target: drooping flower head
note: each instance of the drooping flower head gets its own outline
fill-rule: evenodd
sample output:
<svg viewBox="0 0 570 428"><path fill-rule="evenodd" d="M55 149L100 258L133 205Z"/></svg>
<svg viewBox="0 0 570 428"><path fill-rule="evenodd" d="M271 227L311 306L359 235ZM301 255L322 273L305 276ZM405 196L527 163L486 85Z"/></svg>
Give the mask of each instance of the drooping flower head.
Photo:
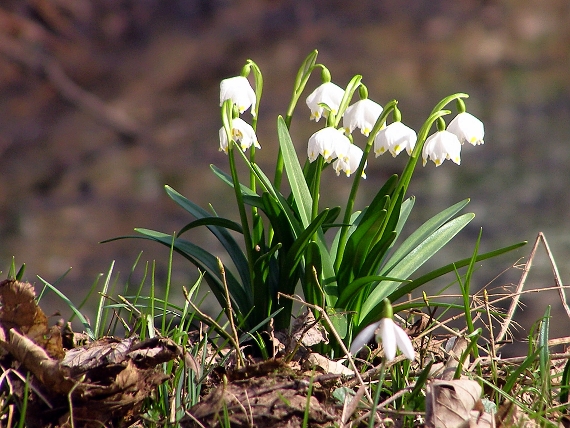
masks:
<svg viewBox="0 0 570 428"><path fill-rule="evenodd" d="M365 98L360 100L348 107L344 113L343 120L343 126L347 134L351 134L358 127L363 135L368 136L375 124L383 109L380 105L369 99Z"/></svg>
<svg viewBox="0 0 570 428"><path fill-rule="evenodd" d="M329 112L323 108L320 104L326 104L333 113L337 112L344 94L344 89L329 81L322 84L318 87L307 97L306 102L311 111L311 120L319 121L322 116L327 117Z"/></svg>
<svg viewBox="0 0 570 428"><path fill-rule="evenodd" d="M448 131L456 135L462 144L467 142L473 145L477 145L484 144L484 126L482 122L474 116L466 112L461 112L450 122L447 128Z"/></svg>
<svg viewBox="0 0 570 428"><path fill-rule="evenodd" d="M424 167L426 164L429 157L435 164L437 166L441 165L445 159L451 160L458 165L460 165L460 161L461 143L456 135L446 130L438 131L430 136L426 141L423 148L422 156Z"/></svg>
<svg viewBox="0 0 570 428"><path fill-rule="evenodd" d="M339 176L341 171L345 173L347 177L356 171L361 161L363 153L362 149L354 144L350 144L347 148L346 154L339 154L337 160L333 163L333 167ZM363 169L362 176L364 179L366 176Z"/></svg>
<svg viewBox="0 0 570 428"><path fill-rule="evenodd" d="M382 341L385 356L387 361L391 361L395 358L397 349L400 349L406 358L413 361L415 357L415 352L410 339L403 329L393 322L391 305L386 298L382 303L387 309L383 310L384 314L381 320L366 327L354 338L350 348L350 353L354 355L376 334L376 342Z"/></svg>
<svg viewBox="0 0 570 428"><path fill-rule="evenodd" d="M335 158L339 156L346 156L348 148L351 144L349 139L344 135L342 131L332 127L326 127L316 132L309 138L308 147L308 157L310 162L314 162L320 154L328 164L330 162Z"/></svg>
<svg viewBox="0 0 570 428"><path fill-rule="evenodd" d="M231 122L232 129L231 130L233 140L237 143L239 143L240 148L245 152L252 145L257 148L262 149L258 142L255 132L251 126L246 122L239 118L234 118ZM227 135L224 127L219 129L220 151L228 152L228 144L229 146Z"/></svg>
<svg viewBox="0 0 570 428"><path fill-rule="evenodd" d="M417 136L416 132L399 121L397 121L392 123L385 128L379 131L374 140L374 150L376 157L383 154L388 151L395 157L402 151L405 149L410 156L417 140Z"/></svg>
<svg viewBox="0 0 570 428"><path fill-rule="evenodd" d="M251 114L255 116L256 95L247 78L242 76L237 76L222 80L220 84L220 107L226 100L230 99L234 105L236 105L240 113L241 114L251 106Z"/></svg>

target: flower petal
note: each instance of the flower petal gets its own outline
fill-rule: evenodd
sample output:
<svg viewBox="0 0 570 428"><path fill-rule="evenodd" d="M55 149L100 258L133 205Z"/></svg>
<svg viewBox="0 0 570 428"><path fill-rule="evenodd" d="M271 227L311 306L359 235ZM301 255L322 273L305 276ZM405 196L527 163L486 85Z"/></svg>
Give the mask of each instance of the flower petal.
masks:
<svg viewBox="0 0 570 428"><path fill-rule="evenodd" d="M366 327L354 338L350 347L350 354L354 355L365 345L371 340L374 334L380 323L381 322L376 322Z"/></svg>
<svg viewBox="0 0 570 428"><path fill-rule="evenodd" d="M422 156L424 167L429 157L437 166L442 164L444 160L449 159L459 165L460 161L461 143L456 135L446 130L443 131L439 131L431 135L426 141L423 148Z"/></svg>
<svg viewBox="0 0 570 428"><path fill-rule="evenodd" d="M467 142L473 145L477 145L484 144L484 126L482 122L474 116L466 112L461 112L448 124L447 130L457 136L461 143Z"/></svg>
<svg viewBox="0 0 570 428"><path fill-rule="evenodd" d="M328 117L328 112L319 104L324 104L328 106L331 111L335 112L337 111L344 94L344 89L331 82L325 82L318 87L307 97L306 102L311 111L311 120L319 121L322 116Z"/></svg>
<svg viewBox="0 0 570 428"><path fill-rule="evenodd" d="M398 121L392 123L385 128L379 131L374 140L374 150L377 157L389 150L394 157L396 156L405 149L409 156L416 144L417 138L416 132L402 123Z"/></svg>
<svg viewBox="0 0 570 428"><path fill-rule="evenodd" d="M397 346L408 360L413 361L415 357L415 352L409 337L401 327L395 324L394 325L394 330L396 342Z"/></svg>
<svg viewBox="0 0 570 428"><path fill-rule="evenodd" d="M391 361L395 358L397 346L396 340L395 329L395 324L391 318L384 318L380 320L379 330L378 336L381 338L385 356L387 361Z"/></svg>
<svg viewBox="0 0 570 428"><path fill-rule="evenodd" d="M369 99L362 99L347 108L343 117L343 126L346 132L349 134L353 132L355 128L359 128L364 136L368 136L378 118L382 114L383 109L380 105Z"/></svg>
<svg viewBox="0 0 570 428"><path fill-rule="evenodd" d="M237 76L225 79L220 84L220 107L226 99L231 99L233 104L237 106L240 113L242 113L251 106L251 112L254 117L255 115L255 110L256 96L254 91L246 77L241 76Z"/></svg>

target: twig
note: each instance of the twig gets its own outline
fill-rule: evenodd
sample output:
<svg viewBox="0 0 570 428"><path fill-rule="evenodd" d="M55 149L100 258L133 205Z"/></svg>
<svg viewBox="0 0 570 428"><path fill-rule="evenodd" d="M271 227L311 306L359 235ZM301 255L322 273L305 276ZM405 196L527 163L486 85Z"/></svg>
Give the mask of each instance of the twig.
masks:
<svg viewBox="0 0 570 428"><path fill-rule="evenodd" d="M356 377L361 385L366 388L358 369L355 364L353 359L349 351L344 344L340 336L334 327L331 320L326 312L323 308L306 302L299 298L292 296L287 295L280 292L279 291L278 296L282 296L296 302L308 307L319 312L325 320L331 331L331 332L336 339L346 356L349 363L353 370ZM365 393L370 403L374 401L373 400L368 390L366 390Z"/></svg>
<svg viewBox="0 0 570 428"><path fill-rule="evenodd" d="M219 334L229 341L236 350L238 361L245 367L245 362L242 355L239 347L239 343L235 341L234 337L226 332L215 320L208 315L201 311L190 299L188 292L184 286L183 289L183 293L186 299L195 312L206 321L212 325L216 328Z"/></svg>
<svg viewBox="0 0 570 428"><path fill-rule="evenodd" d="M228 318L233 336L234 340L234 343L238 344L238 347L236 347L236 351L240 355L239 346L239 337L235 326L233 316L234 318L233 311L229 291L226 279L225 269L223 264L220 258L217 258L218 266L221 275L225 293L226 303L226 314ZM240 357L240 362L244 363L243 361Z"/></svg>
<svg viewBox="0 0 570 428"><path fill-rule="evenodd" d="M570 318L570 308L567 303L564 289L558 269L544 234L541 232L538 234L542 241L551 264L552 269L555 281L562 304L566 312L568 317Z"/></svg>

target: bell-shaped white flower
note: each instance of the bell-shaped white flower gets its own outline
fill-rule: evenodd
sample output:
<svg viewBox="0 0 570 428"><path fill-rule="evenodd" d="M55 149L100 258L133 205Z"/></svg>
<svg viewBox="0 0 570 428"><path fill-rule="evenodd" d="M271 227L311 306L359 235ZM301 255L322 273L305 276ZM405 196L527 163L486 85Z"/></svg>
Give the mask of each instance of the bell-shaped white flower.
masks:
<svg viewBox="0 0 570 428"><path fill-rule="evenodd" d="M322 155L326 162L330 162L335 158L339 156L346 156L348 148L351 144L349 139L345 136L343 132L333 127L326 127L316 132L309 138L308 147L308 157L310 162L313 162L317 159L318 155Z"/></svg>
<svg viewBox="0 0 570 428"><path fill-rule="evenodd" d="M246 122L239 118L234 118L232 121L232 138L240 147L244 152L253 145L257 148L262 149L258 142L255 132L251 126ZM220 144L220 151L228 152L228 141L225 129L222 127L219 132Z"/></svg>
<svg viewBox="0 0 570 428"><path fill-rule="evenodd" d="M344 89L331 82L325 82L318 87L307 97L306 102L311 111L311 120L319 121L322 116L328 117L328 113L320 104L326 104L332 112L336 113L339 107L344 94Z"/></svg>
<svg viewBox="0 0 570 428"><path fill-rule="evenodd" d="M383 110L382 106L367 98L358 101L346 109L343 118L343 126L347 134L349 134L353 132L355 128L359 128L364 136L368 136Z"/></svg>
<svg viewBox="0 0 570 428"><path fill-rule="evenodd" d="M241 114L251 106L251 114L255 116L256 95L247 78L242 76L237 76L222 80L220 84L220 107L226 100L230 99L234 105L236 105L240 113Z"/></svg>
<svg viewBox="0 0 570 428"><path fill-rule="evenodd" d="M395 157L402 151L405 149L410 156L417 140L417 136L416 132L399 121L397 121L392 123L385 128L379 131L374 140L374 151L377 157L388 151Z"/></svg>
<svg viewBox="0 0 570 428"><path fill-rule="evenodd" d="M332 164L338 176L342 170L346 175L348 177L357 170L358 167L362 158L363 152L359 147L353 144L349 144L348 149L345 154L339 154L337 160ZM367 178L363 170L362 177Z"/></svg>
<svg viewBox="0 0 570 428"><path fill-rule="evenodd" d="M400 349L406 358L413 361L415 357L415 352L410 339L403 329L393 322L393 318L382 318L381 320L364 328L354 339L350 348L350 353L354 355L376 334L376 341L382 340L385 356L387 361L391 361L395 358L397 349Z"/></svg>
<svg viewBox="0 0 570 428"><path fill-rule="evenodd" d="M466 112L461 112L447 125L447 130L457 136L461 143L467 142L473 145L479 145L484 143L484 127L483 122L471 114Z"/></svg>
<svg viewBox="0 0 570 428"><path fill-rule="evenodd" d="M431 135L426 141L423 148L422 159L423 157L423 165L425 166L429 157L437 166L442 164L445 159L451 160L458 165L460 165L460 161L461 143L456 135L446 130L439 131Z"/></svg>

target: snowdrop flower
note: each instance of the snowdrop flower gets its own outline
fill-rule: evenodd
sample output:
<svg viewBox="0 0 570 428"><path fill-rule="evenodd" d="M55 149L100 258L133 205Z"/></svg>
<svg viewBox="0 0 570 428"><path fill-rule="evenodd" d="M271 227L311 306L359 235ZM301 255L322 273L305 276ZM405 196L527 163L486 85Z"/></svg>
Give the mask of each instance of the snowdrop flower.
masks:
<svg viewBox="0 0 570 428"><path fill-rule="evenodd" d="M222 80L220 84L220 107L226 100L230 99L237 107L240 113L242 113L251 106L251 114L255 117L255 111L256 95L247 78L242 76L237 76Z"/></svg>
<svg viewBox="0 0 570 428"><path fill-rule="evenodd" d="M328 106L333 113L336 113L344 94L344 89L331 82L325 82L318 87L307 97L306 102L311 111L311 120L318 122L323 115L327 118L328 114L320 104L322 103Z"/></svg>
<svg viewBox="0 0 570 428"><path fill-rule="evenodd" d="M231 123L232 129L232 137L234 141L238 143L244 152L253 145L257 148L262 149L258 142L255 132L251 126L246 122L239 118L234 118ZM228 141L225 129L222 127L219 132L220 144L220 151L228 152Z"/></svg>
<svg viewBox="0 0 570 428"><path fill-rule="evenodd" d="M396 355L397 348L399 348L406 358L413 361L415 357L415 352L410 339L401 327L394 323L393 318L382 318L381 320L364 328L354 339L350 348L350 353L354 355L376 334L376 341L382 340L385 356L387 361L392 361Z"/></svg>
<svg viewBox="0 0 570 428"><path fill-rule="evenodd" d="M333 167L339 176L341 171L345 172L346 176L349 177L352 173L356 171L359 165L362 158L363 152L359 147L353 144L349 144L347 152L343 155L339 154L337 160L333 163ZM367 178L363 170L362 177Z"/></svg>
<svg viewBox="0 0 570 428"><path fill-rule="evenodd" d="M326 162L330 162L335 158L339 156L344 156L345 158L351 144L349 139L344 135L342 131L332 127L326 127L316 132L309 138L308 147L308 157L310 162L314 162L317 158L319 154L322 155Z"/></svg>
<svg viewBox="0 0 570 428"><path fill-rule="evenodd" d="M482 122L474 116L466 112L462 112L457 115L449 124L447 128L448 131L456 135L462 144L468 142L473 145L479 145L484 143L484 126Z"/></svg>
<svg viewBox="0 0 570 428"><path fill-rule="evenodd" d="M433 134L427 139L423 148L422 158L424 167L430 157L437 167L442 164L444 160L449 159L458 165L460 164L461 143L456 135L446 130L440 131Z"/></svg>
<svg viewBox="0 0 570 428"><path fill-rule="evenodd" d="M374 140L374 150L377 157L388 151L395 157L402 151L405 149L410 156L417 140L416 132L399 121L397 121L392 123L385 128L379 131Z"/></svg>
<svg viewBox="0 0 570 428"><path fill-rule="evenodd" d="M382 106L367 98L358 101L346 109L343 118L343 126L347 134L349 134L353 132L355 128L359 128L364 136L368 136L383 110Z"/></svg>

